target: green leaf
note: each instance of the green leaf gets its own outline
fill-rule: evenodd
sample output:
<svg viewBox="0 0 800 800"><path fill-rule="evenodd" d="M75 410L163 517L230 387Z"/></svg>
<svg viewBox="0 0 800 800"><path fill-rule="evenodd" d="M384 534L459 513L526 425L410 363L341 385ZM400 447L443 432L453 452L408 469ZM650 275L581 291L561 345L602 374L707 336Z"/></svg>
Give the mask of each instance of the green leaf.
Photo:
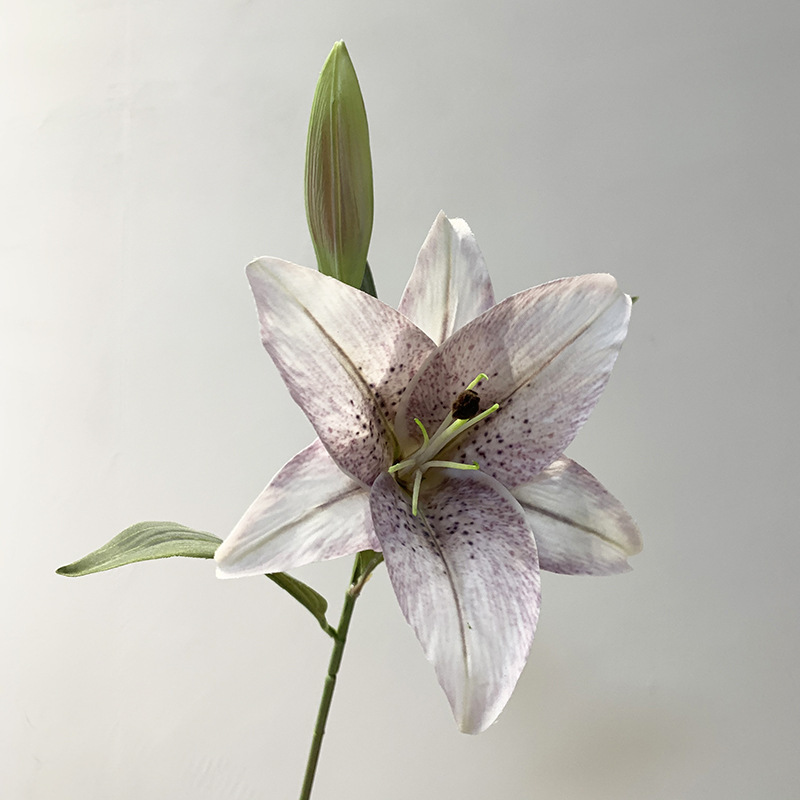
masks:
<svg viewBox="0 0 800 800"><path fill-rule="evenodd" d="M331 635L335 633L327 621L326 616L328 604L325 598L306 584L285 573L273 573L265 575L271 580L288 593L301 604L316 618L323 630Z"/></svg>
<svg viewBox="0 0 800 800"><path fill-rule="evenodd" d="M197 531L174 522L162 522L149 521L136 524L126 529L103 546L77 561L59 568L56 572L61 575L76 577L104 571L138 562L177 556L195 558L212 559L222 540L213 534ZM328 624L325 615L328 605L326 599L306 584L284 573L274 573L266 575L308 610L327 633L331 634L332 630Z"/></svg>
<svg viewBox="0 0 800 800"><path fill-rule="evenodd" d="M356 577L359 579L367 573L372 571L375 567L383 561L383 557L382 553L371 550L364 550L357 553L357 573Z"/></svg>
<svg viewBox="0 0 800 800"><path fill-rule="evenodd" d="M222 540L212 534L201 532L173 522L159 522L149 521L136 524L126 529L103 546L77 561L59 568L56 573L67 576L76 577L112 569L136 562L176 556L211 559Z"/></svg>

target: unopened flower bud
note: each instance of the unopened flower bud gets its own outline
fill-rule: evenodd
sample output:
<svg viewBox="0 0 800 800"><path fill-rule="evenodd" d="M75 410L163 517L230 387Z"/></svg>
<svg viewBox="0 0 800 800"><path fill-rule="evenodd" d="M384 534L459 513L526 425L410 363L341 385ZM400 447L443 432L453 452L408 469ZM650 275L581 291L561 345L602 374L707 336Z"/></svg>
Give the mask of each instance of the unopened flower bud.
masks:
<svg viewBox="0 0 800 800"><path fill-rule="evenodd" d="M373 197L372 172L367 117L356 74L344 43L340 41L335 44L322 69L314 97L308 133L305 173L305 195L307 219L320 271L358 288L362 285L373 221Z"/></svg>

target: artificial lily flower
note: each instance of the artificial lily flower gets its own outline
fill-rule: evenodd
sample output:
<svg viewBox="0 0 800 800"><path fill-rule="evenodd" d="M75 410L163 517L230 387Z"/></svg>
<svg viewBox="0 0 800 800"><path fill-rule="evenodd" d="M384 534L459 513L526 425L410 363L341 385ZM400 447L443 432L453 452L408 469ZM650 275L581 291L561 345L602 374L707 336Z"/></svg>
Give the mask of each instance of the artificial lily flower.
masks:
<svg viewBox="0 0 800 800"><path fill-rule="evenodd" d="M519 293L495 305L489 275L469 227L440 213L424 243L397 311L368 295L310 269L273 258L259 258L246 269L260 317L262 340L292 395L308 417L320 438L287 463L251 506L215 555L220 577L237 577L278 571L371 548L381 550L399 604L435 669L462 732L479 733L495 720L509 698L527 660L540 608L540 568L564 573L607 574L628 570L627 557L642 549L637 527L622 506L587 472L562 454L599 399L626 334L631 303L610 275L598 274L557 280Z"/></svg>

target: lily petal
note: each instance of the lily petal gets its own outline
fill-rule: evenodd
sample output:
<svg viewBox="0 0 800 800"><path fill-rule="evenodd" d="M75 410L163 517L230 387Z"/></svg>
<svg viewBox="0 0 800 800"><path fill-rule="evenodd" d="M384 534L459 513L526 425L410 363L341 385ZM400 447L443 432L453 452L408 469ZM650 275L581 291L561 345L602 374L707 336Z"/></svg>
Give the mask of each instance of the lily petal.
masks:
<svg viewBox="0 0 800 800"><path fill-rule="evenodd" d="M316 440L287 463L255 500L231 533L216 551L217 577L241 577L280 571L377 547L369 509L369 490L362 484L346 476L331 458L320 441Z"/></svg>
<svg viewBox="0 0 800 800"><path fill-rule="evenodd" d="M251 263L246 270L257 303L263 345L274 361L294 400L301 406L336 463L350 475L368 485L391 463L397 448L391 421L400 397L423 360L434 347L430 339L403 315L367 294L310 269L274 258L262 258Z"/></svg>
<svg viewBox="0 0 800 800"><path fill-rule="evenodd" d="M415 632L447 696L461 731L476 734L489 726L500 713L511 694L527 659L538 618L540 587L536 545L520 506L502 486L482 473L441 470L439 483L420 498L420 514L412 516L408 494L386 473L373 484L370 501L374 527L380 541L391 582L404 615Z"/></svg>
<svg viewBox="0 0 800 800"><path fill-rule="evenodd" d="M399 310L427 334L437 345L441 344L455 331L494 305L494 295L487 267L470 228L463 219L449 219L440 211L418 255L415 266L399 304Z"/></svg>
<svg viewBox="0 0 800 800"><path fill-rule="evenodd" d="M489 377L474 388L481 395L481 410L497 402L500 407L453 445L446 458L460 462L477 461L482 469L510 488L527 481L559 457L590 414L604 388L627 331L631 302L610 275L595 274L557 280L511 296L453 334L423 365L401 402L395 428L404 445L420 438L413 421L415 417L434 430L444 418L457 395L481 372Z"/></svg>
<svg viewBox="0 0 800 800"><path fill-rule="evenodd" d="M570 459L561 458L548 467L531 480L514 488L512 493L522 507L534 534L538 548L540 568L557 573L603 575L624 572L630 569L627 559L642 550L641 536L636 524L619 501L615 498L586 470Z"/></svg>

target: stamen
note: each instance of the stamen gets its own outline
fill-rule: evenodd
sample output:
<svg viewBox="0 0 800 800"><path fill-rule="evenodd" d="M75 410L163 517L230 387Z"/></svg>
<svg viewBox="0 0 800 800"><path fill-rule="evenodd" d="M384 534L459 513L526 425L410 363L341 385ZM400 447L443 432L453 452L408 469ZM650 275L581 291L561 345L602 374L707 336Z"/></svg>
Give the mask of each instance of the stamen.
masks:
<svg viewBox="0 0 800 800"><path fill-rule="evenodd" d="M479 470L480 468L477 462L470 464L446 461L430 461L414 472L414 482L412 492L412 516L418 516L418 504L419 496L423 474L428 468L448 468L462 470Z"/></svg>
<svg viewBox="0 0 800 800"><path fill-rule="evenodd" d="M480 373L468 386L466 390L467 391L473 390L475 386L483 380L488 380L488 376L484 373Z"/></svg>
<svg viewBox="0 0 800 800"><path fill-rule="evenodd" d="M422 470L417 470L414 476L414 480L412 496L412 516L417 516L418 510L418 502L422 476Z"/></svg>
<svg viewBox="0 0 800 800"><path fill-rule="evenodd" d="M453 420L453 415L451 410L447 415L436 431L431 438L435 440L452 424Z"/></svg>
<svg viewBox="0 0 800 800"><path fill-rule="evenodd" d="M466 430L484 419L499 408L499 404L495 403L494 405L470 419L457 419L451 423L448 427L443 430L438 431L436 435L432 437L427 447L421 449L414 454L414 459L418 461L426 461L427 454L434 455L441 451L451 441Z"/></svg>
<svg viewBox="0 0 800 800"><path fill-rule="evenodd" d="M477 392L470 390L465 390L457 397L452 406L452 416L456 419L466 420L472 418L478 413L480 405L480 397Z"/></svg>
<svg viewBox="0 0 800 800"><path fill-rule="evenodd" d="M500 408L500 404L496 403L476 416L469 420L465 421L466 424L462 427L465 429L481 421Z"/></svg>
<svg viewBox="0 0 800 800"><path fill-rule="evenodd" d="M426 429L423 423L417 418L415 418L414 421L421 430L423 435L423 447L429 443L429 437L427 433Z"/></svg>
<svg viewBox="0 0 800 800"><path fill-rule="evenodd" d="M456 469L461 470L480 470L479 464L475 461L471 464L466 464L458 462L442 461L431 461L426 463L420 471L424 471L431 467Z"/></svg>
<svg viewBox="0 0 800 800"><path fill-rule="evenodd" d="M434 440L450 427L454 420L454 414L452 409L447 415L430 439ZM461 394L463 395L466 392L470 392L483 380L488 380L488 376L484 373L480 373L467 387ZM424 443L422 447L426 446Z"/></svg>
<svg viewBox="0 0 800 800"><path fill-rule="evenodd" d="M432 436L428 434L425 426L420 419L413 419L422 434L423 442L411 455L388 468L389 473L395 475L407 486L406 482L413 475L412 498L412 515L417 517L419 509L419 499L423 475L430 468L473 470L479 469L478 463L466 464L437 459L438 455L444 451L452 442L472 426L477 424L499 409L499 403L495 403L490 407L479 413L480 395L472 390L481 382L488 379L487 374L481 373L459 394L450 411Z"/></svg>

